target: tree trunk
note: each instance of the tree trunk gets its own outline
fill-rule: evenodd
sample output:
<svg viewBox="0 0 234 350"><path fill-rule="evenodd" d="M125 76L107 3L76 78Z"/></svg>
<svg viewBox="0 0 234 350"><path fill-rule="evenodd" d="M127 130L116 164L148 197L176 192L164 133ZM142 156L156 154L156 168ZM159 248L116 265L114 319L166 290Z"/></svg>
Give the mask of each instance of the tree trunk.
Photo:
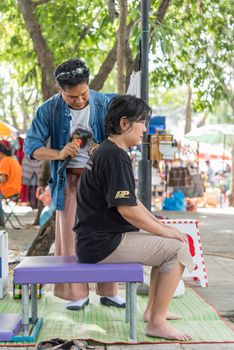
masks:
<svg viewBox="0 0 234 350"><path fill-rule="evenodd" d="M190 86L188 86L188 95L186 108L185 117L185 128L184 132L185 134L189 132L191 130L192 118L192 109L191 105L192 101L192 90Z"/></svg>
<svg viewBox="0 0 234 350"><path fill-rule="evenodd" d="M40 229L37 235L33 241L26 255L27 256L45 256L49 254L50 248L53 243L55 239L55 212L50 220Z"/></svg>
<svg viewBox="0 0 234 350"><path fill-rule="evenodd" d="M119 0L119 5L120 9L119 20L118 39L117 44L117 88L118 94L124 94L126 91L126 31L127 9L127 1L125 0Z"/></svg>
<svg viewBox="0 0 234 350"><path fill-rule="evenodd" d="M197 126L197 128L201 127L205 125L208 117L208 113L209 112L205 111L203 116L202 119L198 122L196 126Z"/></svg>
<svg viewBox="0 0 234 350"><path fill-rule="evenodd" d="M164 18L169 7L171 2L171 0L162 0L160 3L159 7L156 13L153 14L154 17L155 15L155 19L158 26L160 26L163 22ZM138 71L141 67L140 66L140 54L139 51L134 61L134 66L133 64L134 70L134 71ZM151 28L150 33L151 35L154 29L154 28Z"/></svg>
<svg viewBox="0 0 234 350"><path fill-rule="evenodd" d="M54 82L53 71L54 71L53 56L42 34L42 32L37 20L35 13L35 4L30 0L18 0L19 9L22 14L28 31L32 40L33 44L39 63L41 69L42 79L41 78L42 84L42 89L43 95L45 100L52 96L56 91Z"/></svg>
<svg viewBox="0 0 234 350"><path fill-rule="evenodd" d="M112 70L116 62L117 52L117 37L114 45L106 57L99 71L91 82L90 84L90 88L95 90L98 91L102 89L106 80L108 76ZM127 28L127 32L126 36L128 39L130 32L130 31L135 22L131 21L128 25Z"/></svg>
<svg viewBox="0 0 234 350"><path fill-rule="evenodd" d="M126 48L126 91L128 87L130 82L131 75L134 69L134 61L132 57L132 54L131 49L128 42L127 41Z"/></svg>
<svg viewBox="0 0 234 350"><path fill-rule="evenodd" d="M38 226L39 224L40 216L42 211L44 207L41 201L38 200L37 214L36 215L35 219L33 223L34 226Z"/></svg>
<svg viewBox="0 0 234 350"><path fill-rule="evenodd" d="M232 159L231 176L231 192L229 196L229 206L230 206L234 207L234 144L232 147Z"/></svg>
<svg viewBox="0 0 234 350"><path fill-rule="evenodd" d="M167 11L170 5L171 1L172 0L162 0L157 11L156 16L157 22L162 23L166 14Z"/></svg>

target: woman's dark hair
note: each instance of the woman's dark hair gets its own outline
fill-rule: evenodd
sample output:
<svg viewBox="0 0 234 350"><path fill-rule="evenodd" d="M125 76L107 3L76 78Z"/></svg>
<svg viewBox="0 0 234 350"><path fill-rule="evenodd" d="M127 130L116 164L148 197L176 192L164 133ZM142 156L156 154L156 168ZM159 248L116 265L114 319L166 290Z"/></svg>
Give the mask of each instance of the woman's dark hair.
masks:
<svg viewBox="0 0 234 350"><path fill-rule="evenodd" d="M67 85L68 86L75 86L79 84L85 83L89 84L89 70L86 66L85 62L79 59L68 59L68 60L64 62L57 67L54 72L54 77L57 84L63 89L65 89Z"/></svg>
<svg viewBox="0 0 234 350"><path fill-rule="evenodd" d="M132 126L133 122L137 122L144 121L148 122L152 111L150 107L145 103L143 99L130 95L121 95L113 98L110 102L108 108L107 114L105 120L105 126L106 136L109 136L122 133L120 125L120 121L122 117L126 117L130 124L130 128Z"/></svg>
<svg viewBox="0 0 234 350"><path fill-rule="evenodd" d="M3 143L0 143L0 152L6 155L7 156L11 156L12 154L11 150L7 148L6 147Z"/></svg>

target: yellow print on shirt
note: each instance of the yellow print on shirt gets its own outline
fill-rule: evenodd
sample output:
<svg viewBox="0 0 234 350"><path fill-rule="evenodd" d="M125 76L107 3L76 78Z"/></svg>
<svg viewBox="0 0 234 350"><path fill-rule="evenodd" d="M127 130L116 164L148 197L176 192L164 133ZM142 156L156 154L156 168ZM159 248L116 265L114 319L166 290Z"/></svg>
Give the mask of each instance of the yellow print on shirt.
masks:
<svg viewBox="0 0 234 350"><path fill-rule="evenodd" d="M116 196L115 194L115 199L129 198L129 191L123 190L121 191L117 191Z"/></svg>

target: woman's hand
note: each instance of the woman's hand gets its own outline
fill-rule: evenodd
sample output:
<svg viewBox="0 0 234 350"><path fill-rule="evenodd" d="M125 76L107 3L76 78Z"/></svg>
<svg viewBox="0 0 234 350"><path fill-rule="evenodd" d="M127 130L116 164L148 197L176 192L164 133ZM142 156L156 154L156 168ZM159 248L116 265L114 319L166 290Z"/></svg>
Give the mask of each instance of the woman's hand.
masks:
<svg viewBox="0 0 234 350"><path fill-rule="evenodd" d="M162 232L161 236L167 238L171 238L179 240L183 242L188 243L187 236L182 234L179 230L173 227L169 227L167 226L163 228L162 227Z"/></svg>

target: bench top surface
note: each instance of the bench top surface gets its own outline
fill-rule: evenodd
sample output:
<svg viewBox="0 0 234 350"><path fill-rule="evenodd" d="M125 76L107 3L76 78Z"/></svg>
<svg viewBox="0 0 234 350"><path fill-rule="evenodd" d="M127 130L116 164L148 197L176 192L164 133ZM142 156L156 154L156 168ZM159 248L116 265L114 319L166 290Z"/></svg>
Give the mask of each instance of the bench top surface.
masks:
<svg viewBox="0 0 234 350"><path fill-rule="evenodd" d="M76 256L35 256L33 257L26 257L14 270L14 283L24 284L35 283L61 283L96 282L143 282L143 265L138 263L104 264L87 264L79 263Z"/></svg>

